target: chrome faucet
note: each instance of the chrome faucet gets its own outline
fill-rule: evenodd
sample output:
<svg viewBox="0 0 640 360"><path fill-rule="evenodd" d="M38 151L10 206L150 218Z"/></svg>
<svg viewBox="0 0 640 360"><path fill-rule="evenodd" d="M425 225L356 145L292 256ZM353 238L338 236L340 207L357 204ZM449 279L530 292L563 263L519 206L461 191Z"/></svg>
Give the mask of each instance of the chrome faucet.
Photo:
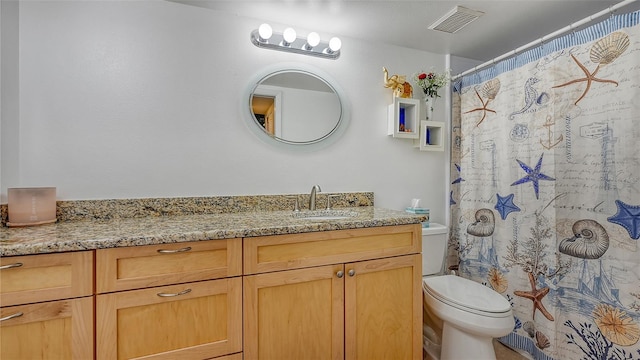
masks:
<svg viewBox="0 0 640 360"><path fill-rule="evenodd" d="M309 201L309 210L316 210L316 192L321 192L321 189L319 185L314 185L311 190Z"/></svg>

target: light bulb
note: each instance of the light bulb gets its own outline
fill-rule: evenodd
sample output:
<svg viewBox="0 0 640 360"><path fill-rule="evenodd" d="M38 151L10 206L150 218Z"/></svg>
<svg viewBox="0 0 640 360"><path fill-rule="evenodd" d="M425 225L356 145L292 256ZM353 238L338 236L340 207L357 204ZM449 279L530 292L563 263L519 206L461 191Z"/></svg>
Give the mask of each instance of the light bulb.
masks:
<svg viewBox="0 0 640 360"><path fill-rule="evenodd" d="M294 29L292 28L286 28L283 33L283 38L285 42L284 46L289 46L292 42L296 40L296 33Z"/></svg>
<svg viewBox="0 0 640 360"><path fill-rule="evenodd" d="M340 50L341 46L341 41L338 37L334 37L330 39L329 44L329 49L333 52Z"/></svg>
<svg viewBox="0 0 640 360"><path fill-rule="evenodd" d="M262 42L266 42L272 36L273 32L271 26L268 24L264 23L260 25L258 29L258 33L260 38L259 40Z"/></svg>
<svg viewBox="0 0 640 360"><path fill-rule="evenodd" d="M307 39L307 43L310 48L312 48L316 46L320 43L320 38L319 34L315 32L312 32L308 34Z"/></svg>

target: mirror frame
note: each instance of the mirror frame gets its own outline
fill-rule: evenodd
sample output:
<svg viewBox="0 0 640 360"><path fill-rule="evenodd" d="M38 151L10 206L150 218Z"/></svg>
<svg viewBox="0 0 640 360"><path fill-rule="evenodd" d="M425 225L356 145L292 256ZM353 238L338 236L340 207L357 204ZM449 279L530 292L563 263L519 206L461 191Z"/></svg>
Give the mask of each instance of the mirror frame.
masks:
<svg viewBox="0 0 640 360"><path fill-rule="evenodd" d="M336 141L345 131L348 126L350 113L347 99L344 92L336 81L329 75L325 72L315 67L306 64L296 63L280 63L265 68L253 75L250 80L241 101L242 113L246 124L252 132L261 140L269 144L284 148L299 150L315 150L326 147ZM283 72L294 72L301 73L312 76L326 83L334 92L338 99L341 109L341 113L336 125L330 132L318 138L311 141L301 142L291 141L273 136L266 132L262 126L258 123L256 118L253 113L251 103L253 94L262 81L267 78Z"/></svg>

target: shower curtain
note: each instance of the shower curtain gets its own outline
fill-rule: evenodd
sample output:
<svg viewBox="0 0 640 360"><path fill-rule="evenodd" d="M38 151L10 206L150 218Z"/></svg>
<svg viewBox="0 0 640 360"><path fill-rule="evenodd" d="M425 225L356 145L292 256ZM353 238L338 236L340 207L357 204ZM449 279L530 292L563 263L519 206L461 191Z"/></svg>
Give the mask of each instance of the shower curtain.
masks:
<svg viewBox="0 0 640 360"><path fill-rule="evenodd" d="M501 294L511 303L516 324L512 332L499 340L538 359L640 359L640 12L612 16L583 30L573 32L458 80L453 84L451 190L450 196L451 224L449 248L457 263L460 275L484 284Z"/></svg>

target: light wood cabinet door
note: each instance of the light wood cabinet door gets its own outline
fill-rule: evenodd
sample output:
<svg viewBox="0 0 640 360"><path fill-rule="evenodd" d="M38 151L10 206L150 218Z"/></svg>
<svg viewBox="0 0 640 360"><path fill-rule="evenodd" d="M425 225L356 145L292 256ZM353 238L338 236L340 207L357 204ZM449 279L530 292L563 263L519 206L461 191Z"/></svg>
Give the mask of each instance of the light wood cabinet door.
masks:
<svg viewBox="0 0 640 360"><path fill-rule="evenodd" d="M96 283L97 293L102 293L143 288L237 276L242 275L242 238L142 246L104 249L96 250Z"/></svg>
<svg viewBox="0 0 640 360"><path fill-rule="evenodd" d="M97 322L96 332L97 342L96 349L97 359L207 359L242 351L242 277L198 282L98 295L96 300Z"/></svg>
<svg viewBox="0 0 640 360"><path fill-rule="evenodd" d="M64 359L85 360L94 358L93 321L93 312L94 306L92 296L67 300L54 301L25 305L12 306L0 308L0 359L7 360Z"/></svg>
<svg viewBox="0 0 640 360"><path fill-rule="evenodd" d="M341 360L344 356L344 284L343 265L331 265L311 268L254 275L244 277L245 302L244 307L244 359L276 360L325 359Z"/></svg>
<svg viewBox="0 0 640 360"><path fill-rule="evenodd" d="M0 258L0 306L7 306L86 296L93 294L93 251L79 251L74 252L5 257Z"/></svg>
<svg viewBox="0 0 640 360"><path fill-rule="evenodd" d="M322 359L368 359L422 359L422 301L421 278L421 256L417 254L343 264L246 276L244 280L245 305L245 325L244 355L246 359L274 360L299 359L317 360Z"/></svg>
<svg viewBox="0 0 640 360"><path fill-rule="evenodd" d="M365 359L369 360L382 359L422 359L422 320L421 255L417 254L345 264L345 359Z"/></svg>

